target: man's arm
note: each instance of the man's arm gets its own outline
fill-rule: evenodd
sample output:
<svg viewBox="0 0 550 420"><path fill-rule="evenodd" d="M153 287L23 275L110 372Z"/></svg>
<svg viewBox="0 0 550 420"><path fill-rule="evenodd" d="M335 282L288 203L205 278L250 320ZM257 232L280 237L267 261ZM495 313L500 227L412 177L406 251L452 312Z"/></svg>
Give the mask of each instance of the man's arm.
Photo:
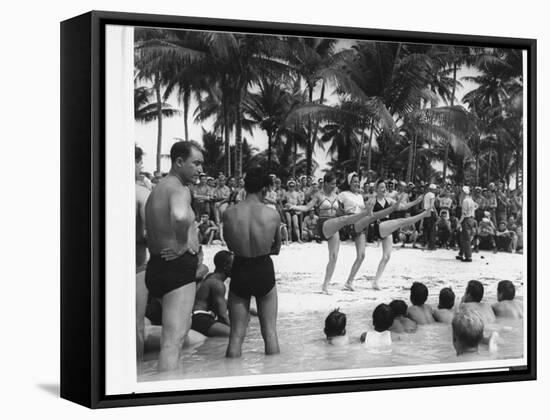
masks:
<svg viewBox="0 0 550 420"><path fill-rule="evenodd" d="M194 218L192 210L190 206L191 199L190 198L189 192L186 188L185 190L172 192L169 202L170 204L170 220L177 242L182 247L178 250L176 250L180 256L186 251L187 246L189 229L191 229L194 222Z"/></svg>
<svg viewBox="0 0 550 420"><path fill-rule="evenodd" d="M143 230L142 234L144 239L146 237L145 224L145 208L148 197L150 193L151 192L147 189L143 187L144 188L137 188L136 191L138 206L138 210L140 219L142 222Z"/></svg>
<svg viewBox="0 0 550 420"><path fill-rule="evenodd" d="M213 310L217 316L219 321L227 325L230 325L225 297L225 285L217 280L210 280L213 282L210 289L212 294L211 296L214 307Z"/></svg>
<svg viewBox="0 0 550 420"><path fill-rule="evenodd" d="M279 220L280 220L278 215L276 215L276 222L277 228L276 228L274 240L272 245L271 248L270 254L273 255L278 255L280 251L281 245L281 235L279 226Z"/></svg>
<svg viewBox="0 0 550 420"><path fill-rule="evenodd" d="M294 210L303 212L307 212L313 208L317 202L317 196L314 196L307 205L290 205L289 208L290 210Z"/></svg>

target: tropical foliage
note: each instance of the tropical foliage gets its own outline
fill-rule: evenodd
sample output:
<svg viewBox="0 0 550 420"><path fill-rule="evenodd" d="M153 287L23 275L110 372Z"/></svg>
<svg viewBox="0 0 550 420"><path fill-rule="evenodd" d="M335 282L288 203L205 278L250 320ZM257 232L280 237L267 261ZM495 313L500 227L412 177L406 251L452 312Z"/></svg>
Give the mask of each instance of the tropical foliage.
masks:
<svg viewBox="0 0 550 420"><path fill-rule="evenodd" d="M135 42L136 87L135 92L135 118L141 122L156 121L158 127L157 150L160 157L163 119L183 114L182 138L189 139L189 123L202 125L207 171L222 171L239 176L249 167L259 165L283 177L312 174L319 168L314 151L322 151L329 156L329 167L339 173L360 171L372 178L393 176L408 180L443 181L446 177L459 182L479 183L499 179L508 182L521 179L523 140L523 79L521 51L391 42L339 41L334 39L270 36L228 33L146 29L137 28ZM260 132L267 136L267 146L264 151L250 146L243 136ZM466 93L464 85L471 87Z"/></svg>

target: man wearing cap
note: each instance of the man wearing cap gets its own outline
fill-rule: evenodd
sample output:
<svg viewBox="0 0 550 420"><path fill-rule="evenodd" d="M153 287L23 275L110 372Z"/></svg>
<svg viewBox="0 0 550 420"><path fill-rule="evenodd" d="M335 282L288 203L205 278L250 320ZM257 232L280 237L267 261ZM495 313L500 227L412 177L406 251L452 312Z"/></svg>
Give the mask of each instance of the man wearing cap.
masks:
<svg viewBox="0 0 550 420"><path fill-rule="evenodd" d="M481 187L477 186L474 189L474 194L473 192L472 198L477 205L477 208L475 212L475 218L478 223L479 224L482 220L484 218L485 208L486 206L485 201L486 201L482 194L482 190Z"/></svg>
<svg viewBox="0 0 550 420"><path fill-rule="evenodd" d="M424 210L431 210L431 215L423 219L425 239L427 244L427 250L435 250L435 229L437 214L435 207L435 192L437 188L434 183L428 186L429 191L425 194L424 199Z"/></svg>
<svg viewBox="0 0 550 420"><path fill-rule="evenodd" d="M470 196L470 188L467 186L463 186L462 189L464 196L462 203L462 209L459 224L461 230L460 241L460 249L459 254L456 258L464 262L472 262L472 249L471 245L472 238L475 232L474 231L476 224L474 217L475 216L476 204Z"/></svg>

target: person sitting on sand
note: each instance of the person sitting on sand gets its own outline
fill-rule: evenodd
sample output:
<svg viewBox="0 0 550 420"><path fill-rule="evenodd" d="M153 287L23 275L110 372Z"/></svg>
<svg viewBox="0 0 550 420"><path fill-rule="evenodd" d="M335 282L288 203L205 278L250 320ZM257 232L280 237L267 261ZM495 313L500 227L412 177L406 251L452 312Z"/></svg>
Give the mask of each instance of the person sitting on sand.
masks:
<svg viewBox="0 0 550 420"><path fill-rule="evenodd" d="M215 271L207 276L204 280L199 283L196 294L192 315L192 329L208 337L229 337L230 331L229 320L225 298L225 289L224 281L230 276L233 259L232 252L221 250L214 257Z"/></svg>
<svg viewBox="0 0 550 420"><path fill-rule="evenodd" d="M492 332L489 337L484 336L484 323L478 311L471 308L464 307L455 313L451 322L452 328L453 345L456 351L457 356L462 357L467 357L470 355L478 355L479 344L487 344L490 352L495 352L497 348L498 333Z"/></svg>
<svg viewBox="0 0 550 420"><path fill-rule="evenodd" d="M478 311L484 323L487 324L495 322L496 318L492 308L490 304L481 302L484 292L484 288L480 281L474 280L469 281L464 295L462 299L461 307L469 307Z"/></svg>
<svg viewBox="0 0 550 420"><path fill-rule="evenodd" d="M325 320L325 325L324 332L327 338L328 344L339 346L347 345L349 342L348 336L346 334L346 315L341 312L340 313L339 308L334 310L329 314Z"/></svg>
<svg viewBox="0 0 550 420"><path fill-rule="evenodd" d="M412 304L407 311L407 317L419 324L430 324L434 322L433 314L433 310L429 304L425 304L428 296L428 289L422 282L414 282L411 287L410 298Z"/></svg>
<svg viewBox="0 0 550 420"><path fill-rule="evenodd" d="M515 286L510 280L503 280L498 283L497 290L497 298L498 302L492 305L492 309L497 317L500 317L516 319L523 318L523 312L519 302L514 300L515 296Z"/></svg>
<svg viewBox="0 0 550 420"><path fill-rule="evenodd" d="M312 208L307 214L303 221L302 228L302 241L306 242L310 242L315 239L317 242L321 242L320 238L317 231L318 217Z"/></svg>
<svg viewBox="0 0 550 420"><path fill-rule="evenodd" d="M199 242L204 245L210 245L215 235L218 231L218 227L216 225L214 221L209 219L209 213L203 213L197 225L198 232L199 236Z"/></svg>
<svg viewBox="0 0 550 420"><path fill-rule="evenodd" d="M372 316L373 320L374 331L369 331L365 332L361 335L360 340L367 348L375 348L391 346L392 342L391 333L389 329L392 325L394 320L394 314L390 306L386 304L380 304L375 309Z"/></svg>
<svg viewBox="0 0 550 420"><path fill-rule="evenodd" d="M417 327L416 322L406 317L407 309L407 304L402 300L393 300L389 305L393 312L395 317L392 326L390 327L390 331L396 333L412 333L416 331Z"/></svg>
<svg viewBox="0 0 550 420"><path fill-rule="evenodd" d="M440 290L439 299L438 309L434 311L433 316L436 322L451 324L454 314L453 308L455 301L455 295L451 288L447 287Z"/></svg>

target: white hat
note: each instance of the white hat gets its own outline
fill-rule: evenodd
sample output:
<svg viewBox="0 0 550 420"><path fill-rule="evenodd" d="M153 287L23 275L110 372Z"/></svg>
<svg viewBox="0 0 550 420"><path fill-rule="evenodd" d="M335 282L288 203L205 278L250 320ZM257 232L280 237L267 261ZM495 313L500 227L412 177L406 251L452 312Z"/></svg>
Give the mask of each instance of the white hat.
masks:
<svg viewBox="0 0 550 420"><path fill-rule="evenodd" d="M467 186L463 186L462 189L465 194L470 194L470 188Z"/></svg>
<svg viewBox="0 0 550 420"><path fill-rule="evenodd" d="M437 188L435 184L433 184L433 183L429 185L429 189L436 189Z"/></svg>

